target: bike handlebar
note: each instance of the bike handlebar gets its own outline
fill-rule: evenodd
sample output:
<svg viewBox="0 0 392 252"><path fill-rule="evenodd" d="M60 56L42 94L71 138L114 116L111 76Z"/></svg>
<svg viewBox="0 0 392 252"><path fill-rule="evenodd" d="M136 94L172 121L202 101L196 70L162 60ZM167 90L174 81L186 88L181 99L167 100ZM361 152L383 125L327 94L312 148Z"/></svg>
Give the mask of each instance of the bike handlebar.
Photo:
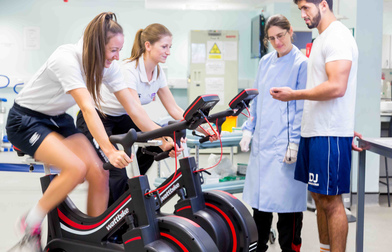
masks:
<svg viewBox="0 0 392 252"><path fill-rule="evenodd" d="M131 156L132 152L132 145L136 142L137 138L137 133L135 129L131 128L126 134L113 135L109 137L110 141L114 144L118 144L117 143L122 145L124 149L124 152L129 156ZM112 169L114 169L117 167L113 166L110 162L108 162L103 165L103 168L106 170Z"/></svg>
<svg viewBox="0 0 392 252"><path fill-rule="evenodd" d="M245 90L238 94L229 104L231 108L211 115L207 115L207 118L203 117L196 117L191 121L184 120L178 121L172 121L166 126L147 132L137 132L133 129L130 129L128 133L119 135L110 136L110 141L113 143L120 143L124 148L127 155L131 156L131 147L136 142L148 142L146 141L166 136L170 136L173 140L176 133L176 144L181 147L181 138L186 137L186 129L193 130L197 128L200 125L209 121L216 122L219 134L221 131L221 126L228 116L234 116L240 113L258 93L256 89L251 89L252 95L248 97ZM161 160L169 156L170 150L161 153L154 156L155 161ZM106 170L114 167L109 162L103 165ZM202 143L208 140L210 136L205 136L198 141ZM247 99L245 104L242 99ZM245 92L246 97L242 96Z"/></svg>
<svg viewBox="0 0 392 252"><path fill-rule="evenodd" d="M147 132L137 132L132 128L128 133L124 134L114 135L110 136L110 141L115 144L120 143L124 148L125 153L129 156L131 155L131 148L134 142L146 142L149 140L159 138L163 136L171 136L174 140L174 132L176 132L176 144L181 147L181 138L186 136L186 129L192 129L197 127L203 123L208 122L204 117L203 120L199 120L198 125L192 124L184 120L182 121L173 121L169 123L169 125ZM230 116L236 112L230 108L225 111L219 112L215 114L211 115L207 117L208 121L212 121L218 119L222 119L218 126L220 133L220 128L221 124L225 121L226 116ZM165 151L154 156L154 160L158 161L167 158L169 155L170 149L169 151ZM104 164L104 169L111 169L116 168L108 162ZM199 140L204 142L208 140L210 136L206 136Z"/></svg>

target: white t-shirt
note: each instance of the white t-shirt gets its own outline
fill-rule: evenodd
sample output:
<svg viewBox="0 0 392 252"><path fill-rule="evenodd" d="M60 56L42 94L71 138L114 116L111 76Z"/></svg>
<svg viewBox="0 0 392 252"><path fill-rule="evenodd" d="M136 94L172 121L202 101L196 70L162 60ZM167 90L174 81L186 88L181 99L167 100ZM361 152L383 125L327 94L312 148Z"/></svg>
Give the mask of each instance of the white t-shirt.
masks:
<svg viewBox="0 0 392 252"><path fill-rule="evenodd" d="M130 61L125 61L121 63L121 67L125 82L126 86L137 91L140 100L142 105L147 104L154 100L157 93L160 88L167 86L167 82L165 74L161 67L158 65L154 68L152 80L148 81L144 63L143 54L139 59L138 65L136 68L136 61L128 62ZM101 92L102 100L101 106L102 112L108 115L115 116L120 116L126 114L126 111L120 103L116 98L114 94L110 93L108 89L102 86ZM160 70L157 77L158 66Z"/></svg>
<svg viewBox="0 0 392 252"><path fill-rule="evenodd" d="M354 38L348 28L338 21L333 21L316 39L313 44L308 64L307 89L311 89L328 80L325 68L326 63L339 60L351 60L352 64L347 85L347 89L343 97L333 99L325 101L317 101L305 100L304 104L303 117L301 128L301 137L329 136L352 137L354 133L354 123L358 59L358 49Z"/></svg>
<svg viewBox="0 0 392 252"><path fill-rule="evenodd" d="M82 39L76 44L68 44L58 47L40 69L35 74L17 96L15 102L21 106L48 115L53 116L65 113L66 110L77 103L68 92L74 89L81 88L86 88L86 77L83 70L82 59L83 41ZM103 86L107 86L112 93L126 88L123 79L118 62L113 61L109 68L104 68L103 81Z"/></svg>

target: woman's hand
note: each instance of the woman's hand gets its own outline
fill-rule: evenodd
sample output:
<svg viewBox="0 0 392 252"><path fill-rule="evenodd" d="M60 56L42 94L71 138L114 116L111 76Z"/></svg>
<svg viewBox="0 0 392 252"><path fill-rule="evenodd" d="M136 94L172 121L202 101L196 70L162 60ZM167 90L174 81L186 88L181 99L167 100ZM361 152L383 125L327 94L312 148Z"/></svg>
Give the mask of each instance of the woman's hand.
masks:
<svg viewBox="0 0 392 252"><path fill-rule="evenodd" d="M169 156L173 158L176 156L179 156L184 149L183 144L182 138L181 140L181 144L180 148L176 143L176 151L173 149L170 151Z"/></svg>
<svg viewBox="0 0 392 252"><path fill-rule="evenodd" d="M172 139L173 138L167 137L162 137L160 140L162 141L162 145L160 147L163 151L167 151L172 150L169 152L169 156L173 158L176 156L179 156L184 149L184 148L182 144L185 143L186 143L186 138L181 138L181 144L180 148L176 143L176 147L177 153L174 149L174 144L175 144Z"/></svg>
<svg viewBox="0 0 392 252"><path fill-rule="evenodd" d="M210 135L209 140L211 142L215 141L219 139L219 136L215 134L214 135Z"/></svg>
<svg viewBox="0 0 392 252"><path fill-rule="evenodd" d="M162 137L158 139L156 139L162 141L162 145L158 146L164 151L168 151L172 149L173 147L174 149L174 144L172 138L168 137Z"/></svg>
<svg viewBox="0 0 392 252"><path fill-rule="evenodd" d="M123 151L117 150L115 150L109 154L108 157L110 163L114 166L121 169L125 167L131 162L133 161L133 156L131 156L131 158Z"/></svg>
<svg viewBox="0 0 392 252"><path fill-rule="evenodd" d="M217 132L217 129L215 132L210 128L204 128L203 126L199 126L196 130L196 131L205 135L205 136L209 136L209 141L211 142L215 141L219 139L219 135L216 135L220 133ZM214 133L216 132L216 134Z"/></svg>

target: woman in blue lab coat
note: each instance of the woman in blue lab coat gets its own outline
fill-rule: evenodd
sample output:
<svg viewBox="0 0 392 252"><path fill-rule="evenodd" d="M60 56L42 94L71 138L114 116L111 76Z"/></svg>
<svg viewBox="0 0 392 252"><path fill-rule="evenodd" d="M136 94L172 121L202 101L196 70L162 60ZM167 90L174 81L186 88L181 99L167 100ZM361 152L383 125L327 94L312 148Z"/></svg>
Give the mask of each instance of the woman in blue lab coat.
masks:
<svg viewBox="0 0 392 252"><path fill-rule="evenodd" d="M257 77L253 86L259 90L259 95L251 106L251 118L246 121L243 127L243 137L240 143L242 151L248 151L251 138L252 145L243 194L243 198L254 210L254 218L259 231L258 252L266 251L272 220L272 213L277 212L279 219L277 225L279 236L279 241L282 251L300 251L301 243L301 232L303 215L302 211L306 210L306 184L294 180L294 171L299 141L303 106L303 101L282 102L272 98L269 92L271 87L280 86L285 86L295 89L302 89L306 88L307 68L307 59L292 42L293 30L287 18L281 15L274 15L267 20L265 30L266 38L265 42L269 41L275 50L260 59Z"/></svg>

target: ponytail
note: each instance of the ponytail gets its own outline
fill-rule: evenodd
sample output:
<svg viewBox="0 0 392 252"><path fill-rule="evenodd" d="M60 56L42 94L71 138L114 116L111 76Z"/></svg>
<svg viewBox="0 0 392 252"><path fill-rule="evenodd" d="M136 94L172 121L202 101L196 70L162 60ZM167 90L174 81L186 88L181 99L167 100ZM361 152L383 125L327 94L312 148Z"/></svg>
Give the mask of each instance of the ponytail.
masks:
<svg viewBox="0 0 392 252"><path fill-rule="evenodd" d="M141 38L143 30L144 29L139 29L136 34L135 37L134 42L131 53L131 58L130 56L129 61L133 61L136 60L136 68L138 65L138 60L143 53L145 52L145 47L143 42L142 44L142 38Z"/></svg>
<svg viewBox="0 0 392 252"><path fill-rule="evenodd" d="M117 19L115 14L111 12L103 12L95 17L87 26L83 38L83 48L82 59L83 69L86 76L86 86L92 97L97 107L100 108L100 103L101 99L100 92L100 87L102 82L105 63L105 47L111 38L119 34L123 34L123 28L117 23Z"/></svg>

